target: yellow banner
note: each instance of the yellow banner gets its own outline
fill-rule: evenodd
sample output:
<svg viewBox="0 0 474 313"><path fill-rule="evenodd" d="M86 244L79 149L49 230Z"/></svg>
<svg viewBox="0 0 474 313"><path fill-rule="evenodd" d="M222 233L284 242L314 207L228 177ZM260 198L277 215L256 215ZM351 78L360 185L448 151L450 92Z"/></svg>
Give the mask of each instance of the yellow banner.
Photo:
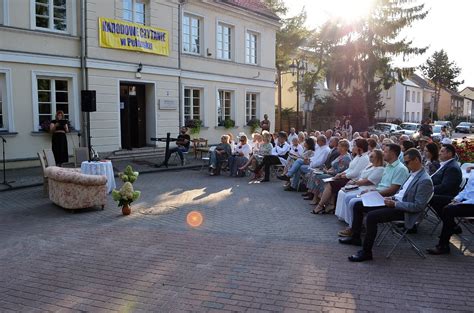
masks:
<svg viewBox="0 0 474 313"><path fill-rule="evenodd" d="M132 51L137 51L168 56L169 56L169 33L167 30L119 20L104 18L100 17L99 20L99 42L101 47L115 49L120 49Z"/></svg>

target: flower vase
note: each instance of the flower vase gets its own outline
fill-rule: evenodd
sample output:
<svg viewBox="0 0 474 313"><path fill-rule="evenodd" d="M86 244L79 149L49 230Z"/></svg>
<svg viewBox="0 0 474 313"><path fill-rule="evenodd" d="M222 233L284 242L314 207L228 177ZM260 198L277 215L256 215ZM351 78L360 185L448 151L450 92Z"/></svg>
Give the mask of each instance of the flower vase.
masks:
<svg viewBox="0 0 474 313"><path fill-rule="evenodd" d="M131 213L131 209L129 205L130 204L126 204L122 206L122 214L125 215L130 215Z"/></svg>

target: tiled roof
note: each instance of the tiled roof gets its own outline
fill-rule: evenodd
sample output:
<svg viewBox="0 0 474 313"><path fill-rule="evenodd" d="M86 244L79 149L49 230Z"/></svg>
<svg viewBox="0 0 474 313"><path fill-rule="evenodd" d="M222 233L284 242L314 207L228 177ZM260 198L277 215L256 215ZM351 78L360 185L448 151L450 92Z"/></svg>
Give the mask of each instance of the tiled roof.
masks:
<svg viewBox="0 0 474 313"><path fill-rule="evenodd" d="M217 0L217 2L220 2L228 4L245 9L266 17L275 20L280 20L278 16L269 8L264 4L263 0Z"/></svg>
<svg viewBox="0 0 474 313"><path fill-rule="evenodd" d="M452 96L463 98L463 96L458 93L459 92L446 88L442 88L444 89Z"/></svg>
<svg viewBox="0 0 474 313"><path fill-rule="evenodd" d="M435 91L433 90L435 89L431 87L428 81L421 77L416 74L412 74L409 79L415 83L420 87L426 89Z"/></svg>

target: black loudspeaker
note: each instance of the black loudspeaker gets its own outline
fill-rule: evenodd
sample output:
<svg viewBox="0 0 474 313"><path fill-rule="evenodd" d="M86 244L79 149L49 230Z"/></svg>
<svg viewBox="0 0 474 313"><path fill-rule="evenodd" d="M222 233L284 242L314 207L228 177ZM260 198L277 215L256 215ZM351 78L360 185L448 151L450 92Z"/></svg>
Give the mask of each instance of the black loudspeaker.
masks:
<svg viewBox="0 0 474 313"><path fill-rule="evenodd" d="M96 110L96 91L94 90L82 90L81 93L81 103L82 111L85 112L95 112Z"/></svg>

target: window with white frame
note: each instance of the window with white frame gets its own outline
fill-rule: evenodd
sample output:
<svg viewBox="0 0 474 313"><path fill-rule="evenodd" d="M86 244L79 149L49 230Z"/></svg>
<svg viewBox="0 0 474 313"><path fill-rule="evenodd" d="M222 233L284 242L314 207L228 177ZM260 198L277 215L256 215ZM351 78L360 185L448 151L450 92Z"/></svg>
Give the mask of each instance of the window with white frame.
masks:
<svg viewBox="0 0 474 313"><path fill-rule="evenodd" d="M420 103L421 101L421 93L419 92L417 92L417 103Z"/></svg>
<svg viewBox="0 0 474 313"><path fill-rule="evenodd" d="M137 23L145 25L146 21L146 1L144 0L123 0L123 19L130 22Z"/></svg>
<svg viewBox="0 0 474 313"><path fill-rule="evenodd" d="M4 74L0 74L0 130L5 130L8 128L7 125L7 116L6 111L7 113L6 106L6 81L5 76Z"/></svg>
<svg viewBox="0 0 474 313"><path fill-rule="evenodd" d="M199 89L189 88L185 88L184 91L184 119L185 121L190 120L197 119L201 120L200 109L201 111L201 90Z"/></svg>
<svg viewBox="0 0 474 313"><path fill-rule="evenodd" d="M35 25L37 28L41 28L58 31L65 32L67 31L67 0L35 0Z"/></svg>
<svg viewBox="0 0 474 313"><path fill-rule="evenodd" d="M220 90L218 92L218 106L217 110L218 120L218 126L223 126L226 119L231 119L232 99L232 91Z"/></svg>
<svg viewBox="0 0 474 313"><path fill-rule="evenodd" d="M257 48L258 40L258 36L257 34L253 32L247 31L246 34L245 46L246 56L246 63L251 64L257 64L257 56L258 58L257 52L258 54Z"/></svg>
<svg viewBox="0 0 474 313"><path fill-rule="evenodd" d="M408 102L410 101L410 91L408 90L406 90L406 96L405 94L406 98L405 101Z"/></svg>
<svg viewBox="0 0 474 313"><path fill-rule="evenodd" d="M4 25L5 24L5 20L4 20L7 13L6 10L6 4L5 0L0 0L0 25Z"/></svg>
<svg viewBox="0 0 474 313"><path fill-rule="evenodd" d="M414 122L415 122L415 112L411 112L411 121Z"/></svg>
<svg viewBox="0 0 474 313"><path fill-rule="evenodd" d="M412 91L412 102L415 103L415 91Z"/></svg>
<svg viewBox="0 0 474 313"><path fill-rule="evenodd" d="M182 34L182 46L183 52L191 53L196 54L201 54L201 19L195 16L187 14L184 14L183 18L182 29L183 27Z"/></svg>
<svg viewBox="0 0 474 313"><path fill-rule="evenodd" d="M64 118L69 119L70 110L69 105L69 80L62 78L37 78L38 122L38 131L49 126L49 122L55 118L56 112L60 110L64 112Z"/></svg>
<svg viewBox="0 0 474 313"><path fill-rule="evenodd" d="M421 121L420 116L420 112L417 112L417 122L420 122Z"/></svg>
<svg viewBox="0 0 474 313"><path fill-rule="evenodd" d="M218 23L217 30L217 58L227 60L231 60L232 56L232 51L231 53L232 46L231 42L232 38L232 28L231 26L220 23Z"/></svg>
<svg viewBox="0 0 474 313"><path fill-rule="evenodd" d="M247 93L246 96L246 123L247 123L252 119L256 119L257 115L258 94L256 93Z"/></svg>

